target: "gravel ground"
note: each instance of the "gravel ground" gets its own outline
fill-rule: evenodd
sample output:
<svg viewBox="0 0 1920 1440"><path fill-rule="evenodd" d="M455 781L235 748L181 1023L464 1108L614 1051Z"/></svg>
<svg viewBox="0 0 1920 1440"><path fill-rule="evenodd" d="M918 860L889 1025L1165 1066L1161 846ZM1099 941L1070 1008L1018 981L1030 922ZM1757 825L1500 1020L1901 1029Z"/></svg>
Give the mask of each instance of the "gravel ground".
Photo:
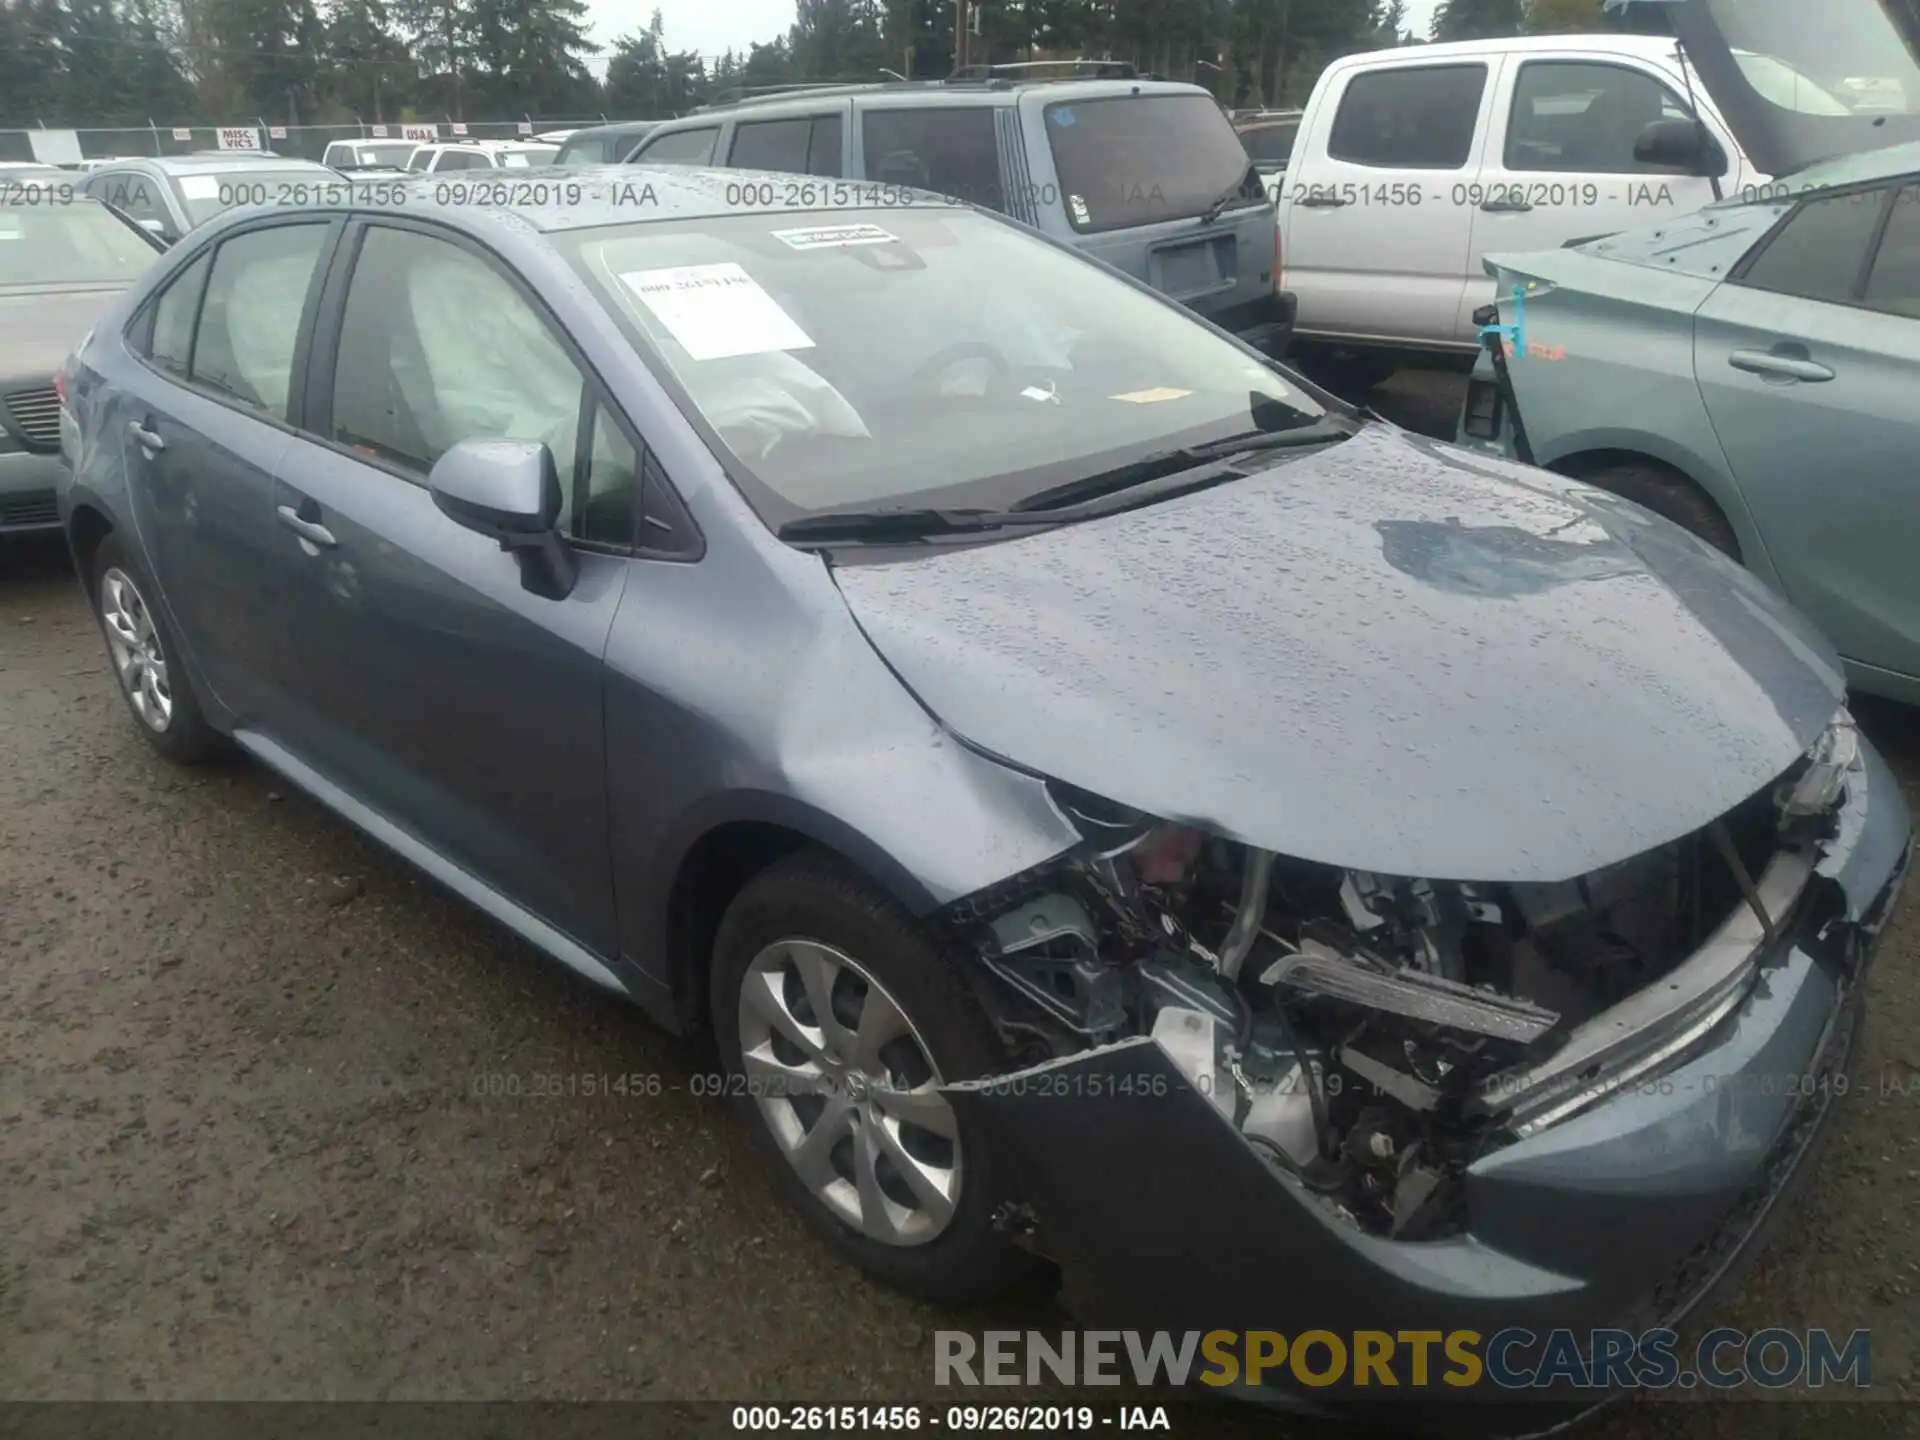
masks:
<svg viewBox="0 0 1920 1440"><path fill-rule="evenodd" d="M866 1284L782 1210L720 1103L691 1095L713 1058L568 976L256 766L238 760L196 773L171 768L146 749L116 693L99 637L57 546L14 542L0 556L0 1398L930 1400L934 1328L1065 1328L1043 1285L973 1312L941 1312ZM1911 889L1875 973L1866 1075L1811 1187L1757 1268L1714 1308L1724 1323L1873 1329L1875 1397L1911 1398L1920 1273L1920 995ZM660 1077L660 1093L623 1098L505 1099L488 1089L550 1075ZM1920 803L1920 713L1865 706L1864 721ZM1809 1406L1720 1407L1718 1433L1807 1433L1823 1430ZM1696 1406L1642 1405L1603 1416L1591 1435L1670 1434ZM1446 385L1401 378L1376 403L1444 414ZM1236 1407L1185 1433L1300 1433ZM1875 1405L1875 1428L1912 1412Z"/></svg>

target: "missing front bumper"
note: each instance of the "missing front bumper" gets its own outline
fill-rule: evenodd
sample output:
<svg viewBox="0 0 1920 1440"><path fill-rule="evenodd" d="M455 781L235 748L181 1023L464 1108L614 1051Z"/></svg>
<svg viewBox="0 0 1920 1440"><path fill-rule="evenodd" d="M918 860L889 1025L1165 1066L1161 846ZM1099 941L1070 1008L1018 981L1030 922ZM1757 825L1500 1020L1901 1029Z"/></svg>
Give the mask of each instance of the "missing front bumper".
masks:
<svg viewBox="0 0 1920 1440"><path fill-rule="evenodd" d="M1866 964L1908 863L1910 830L1903 801L1887 768L1869 751L1834 836L1803 886L1811 893L1758 959L1732 1005L1692 1049L1574 1114L1482 1157L1464 1172L1462 1229L1445 1239L1406 1243L1362 1231L1294 1176L1268 1162L1151 1038L1137 1038L947 1091L964 1120L1005 1145L1023 1179L1037 1247L1060 1264L1066 1306L1085 1323L1133 1331L1473 1331L1481 1333L1675 1324L1755 1249L1832 1115L1846 1098ZM1489 1397L1500 1405L1501 1430L1533 1431L1604 1400L1605 1391L1491 1394L1478 1390L1418 1396L1477 1411ZM1325 1405L1394 1397L1335 1388L1249 1394Z"/></svg>

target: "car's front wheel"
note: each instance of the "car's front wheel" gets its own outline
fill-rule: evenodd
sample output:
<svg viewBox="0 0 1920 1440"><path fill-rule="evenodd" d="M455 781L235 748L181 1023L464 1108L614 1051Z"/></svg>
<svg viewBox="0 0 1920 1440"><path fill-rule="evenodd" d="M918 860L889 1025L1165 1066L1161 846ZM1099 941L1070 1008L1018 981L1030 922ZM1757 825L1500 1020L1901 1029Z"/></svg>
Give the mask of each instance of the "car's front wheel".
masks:
<svg viewBox="0 0 1920 1440"><path fill-rule="evenodd" d="M163 615L150 602L155 590L120 538L110 534L100 544L92 560L91 591L112 666L129 708L146 740L165 757L184 763L198 762L222 751L224 738L206 722L180 661L180 648Z"/></svg>
<svg viewBox="0 0 1920 1440"><path fill-rule="evenodd" d="M1006 1166L987 1139L961 1120L939 1089L946 1083L991 1072L998 1051L986 1019L938 946L890 899L830 858L804 854L779 863L751 881L726 912L715 943L712 990L716 1035L749 1124L783 1191L842 1252L882 1281L947 1303L979 1299L1005 1286L1031 1262L993 1223L1008 1194Z"/></svg>

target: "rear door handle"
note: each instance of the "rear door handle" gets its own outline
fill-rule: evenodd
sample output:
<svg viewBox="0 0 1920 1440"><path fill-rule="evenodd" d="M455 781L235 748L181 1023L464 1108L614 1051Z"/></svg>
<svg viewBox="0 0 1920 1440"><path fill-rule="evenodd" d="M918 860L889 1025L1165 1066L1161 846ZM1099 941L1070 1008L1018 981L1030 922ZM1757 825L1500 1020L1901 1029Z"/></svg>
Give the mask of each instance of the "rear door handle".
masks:
<svg viewBox="0 0 1920 1440"><path fill-rule="evenodd" d="M279 505L276 512L280 524L292 531L310 546L321 548L334 548L337 544L335 537L325 526L316 521L303 517L295 507L290 505Z"/></svg>
<svg viewBox="0 0 1920 1440"><path fill-rule="evenodd" d="M1322 192L1310 192L1296 202L1299 206L1314 208L1332 208L1346 206L1349 202L1334 194Z"/></svg>
<svg viewBox="0 0 1920 1440"><path fill-rule="evenodd" d="M1833 380L1836 372L1829 367L1814 361L1764 351L1748 350L1736 350L1729 357L1728 363L1734 368L1766 377L1816 382Z"/></svg>
<svg viewBox="0 0 1920 1440"><path fill-rule="evenodd" d="M144 450L156 452L164 450L166 446L163 438L136 419L128 423L128 432Z"/></svg>
<svg viewBox="0 0 1920 1440"><path fill-rule="evenodd" d="M1478 206L1483 212L1496 213L1518 213L1531 211L1534 207L1527 201L1510 198L1487 199Z"/></svg>

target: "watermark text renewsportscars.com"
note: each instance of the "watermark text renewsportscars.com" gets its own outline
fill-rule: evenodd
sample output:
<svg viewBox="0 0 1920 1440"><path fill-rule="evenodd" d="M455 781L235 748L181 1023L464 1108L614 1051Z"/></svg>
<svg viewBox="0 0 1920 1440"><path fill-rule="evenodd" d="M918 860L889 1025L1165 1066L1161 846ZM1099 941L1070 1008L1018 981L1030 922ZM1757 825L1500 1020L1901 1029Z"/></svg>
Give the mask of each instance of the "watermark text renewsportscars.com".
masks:
<svg viewBox="0 0 1920 1440"><path fill-rule="evenodd" d="M1385 1392L1429 1388L1445 1393L1484 1388L1519 1390L1566 1386L1582 1389L1761 1388L1866 1388L1871 1384L1870 1331L1854 1330L1842 1337L1823 1329L1766 1328L1752 1332L1723 1327L1710 1331L1688 1347L1674 1330L1555 1329L1544 1334L1512 1327L1487 1334L1469 1330L1244 1331L1069 1331L1050 1335L1035 1331L935 1331L935 1384L943 1386L1154 1386L1295 1384L1312 1388L1341 1386Z"/></svg>

